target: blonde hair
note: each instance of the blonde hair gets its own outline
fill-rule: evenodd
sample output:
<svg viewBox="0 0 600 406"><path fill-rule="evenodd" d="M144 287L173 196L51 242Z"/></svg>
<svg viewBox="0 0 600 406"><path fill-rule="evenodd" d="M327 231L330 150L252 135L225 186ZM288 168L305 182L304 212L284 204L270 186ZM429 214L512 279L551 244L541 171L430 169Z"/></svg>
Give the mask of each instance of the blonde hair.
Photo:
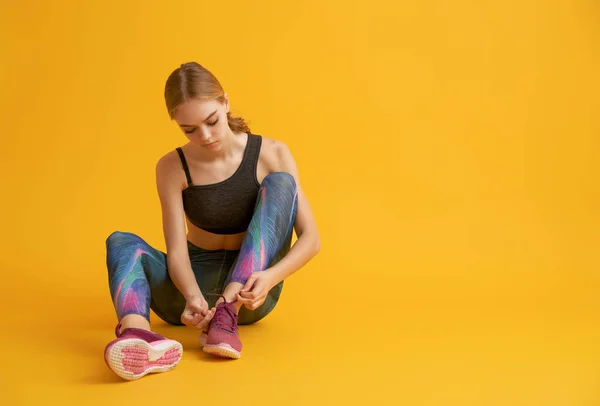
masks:
<svg viewBox="0 0 600 406"><path fill-rule="evenodd" d="M225 93L220 83L212 73L196 62L189 62L183 64L171 73L166 82L164 95L169 117L173 119L176 108L181 104L191 99L209 100L214 99L221 103L225 103ZM237 132L250 132L250 128L246 122L242 117L233 117L229 111L227 115L228 124L232 131Z"/></svg>

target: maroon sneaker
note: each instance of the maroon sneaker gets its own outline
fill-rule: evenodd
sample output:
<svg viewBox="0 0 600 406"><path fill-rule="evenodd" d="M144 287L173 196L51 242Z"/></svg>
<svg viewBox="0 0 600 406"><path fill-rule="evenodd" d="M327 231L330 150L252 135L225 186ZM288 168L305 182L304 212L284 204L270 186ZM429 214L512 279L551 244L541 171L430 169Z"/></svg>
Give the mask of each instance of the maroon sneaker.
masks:
<svg viewBox="0 0 600 406"><path fill-rule="evenodd" d="M204 341L203 346L203 351L215 355L228 358L238 359L241 355L242 345L238 335L238 325L237 327L238 318L235 307L233 303L225 301L217 305L215 313L209 324L208 333L205 340L201 337L200 342Z"/></svg>
<svg viewBox="0 0 600 406"><path fill-rule="evenodd" d="M104 355L105 361L109 368L122 378L128 380L138 379L149 373L165 372L175 368L182 356L183 348L179 342L165 338L155 333L142 329L130 328L120 331L122 325L118 324L115 331L117 338L109 343L106 347Z"/></svg>

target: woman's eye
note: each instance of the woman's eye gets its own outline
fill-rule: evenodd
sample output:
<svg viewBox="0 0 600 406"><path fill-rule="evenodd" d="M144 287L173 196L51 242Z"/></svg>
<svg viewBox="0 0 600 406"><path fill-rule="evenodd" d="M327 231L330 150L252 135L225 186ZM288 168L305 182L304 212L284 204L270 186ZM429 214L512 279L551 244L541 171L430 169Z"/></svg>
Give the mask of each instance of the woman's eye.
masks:
<svg viewBox="0 0 600 406"><path fill-rule="evenodd" d="M212 126L216 125L219 120L220 119L217 119L214 121L206 124L209 126ZM195 132L196 130L196 128L195 128L191 130L185 130L184 132L187 134L191 134Z"/></svg>

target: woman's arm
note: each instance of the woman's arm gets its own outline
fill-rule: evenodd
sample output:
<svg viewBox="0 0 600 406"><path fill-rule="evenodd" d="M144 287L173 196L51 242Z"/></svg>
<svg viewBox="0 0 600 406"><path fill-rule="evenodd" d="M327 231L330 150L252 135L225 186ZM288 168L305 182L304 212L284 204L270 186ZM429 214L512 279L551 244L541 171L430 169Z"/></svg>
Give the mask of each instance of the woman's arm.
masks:
<svg viewBox="0 0 600 406"><path fill-rule="evenodd" d="M161 205L163 230L166 246L168 272L175 285L187 300L193 297L202 295L191 266L187 246L187 239L181 191L181 183L175 177L173 157L168 154L159 160L156 166L156 185Z"/></svg>
<svg viewBox="0 0 600 406"><path fill-rule="evenodd" d="M274 285L280 282L295 272L315 257L320 250L320 238L316 223L313 215L312 210L300 184L299 175L295 161L289 148L282 142L276 142L275 148L276 164L276 171L288 172L295 178L298 195L298 201L296 219L294 225L297 237L297 240L288 253L278 262L273 266L265 271L270 274Z"/></svg>

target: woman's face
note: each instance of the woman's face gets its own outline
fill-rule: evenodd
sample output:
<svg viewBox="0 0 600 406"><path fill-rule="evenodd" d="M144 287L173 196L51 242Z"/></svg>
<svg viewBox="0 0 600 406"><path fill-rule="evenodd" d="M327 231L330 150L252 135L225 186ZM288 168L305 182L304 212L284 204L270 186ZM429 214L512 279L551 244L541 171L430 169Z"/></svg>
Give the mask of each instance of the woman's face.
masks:
<svg viewBox="0 0 600 406"><path fill-rule="evenodd" d="M190 142L201 147L213 150L220 148L222 141L229 130L227 118L227 113L229 110L229 105L227 101L223 104L216 100L205 100L191 99L178 106L174 115L174 119L178 124Z"/></svg>

